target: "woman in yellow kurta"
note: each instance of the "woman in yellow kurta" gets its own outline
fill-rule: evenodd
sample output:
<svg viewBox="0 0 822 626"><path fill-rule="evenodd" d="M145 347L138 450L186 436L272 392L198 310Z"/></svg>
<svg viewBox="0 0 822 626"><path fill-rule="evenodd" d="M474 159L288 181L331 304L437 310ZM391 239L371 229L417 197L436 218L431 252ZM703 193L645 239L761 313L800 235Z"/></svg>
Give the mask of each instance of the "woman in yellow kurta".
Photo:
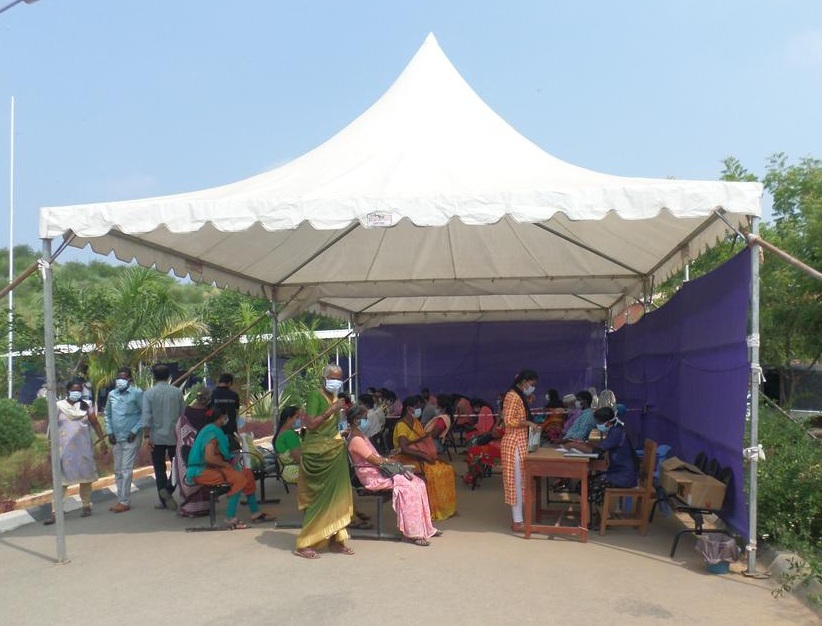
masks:
<svg viewBox="0 0 822 626"><path fill-rule="evenodd" d="M436 445L430 434L426 432L419 419L421 414L422 402L418 396L412 396L405 399L402 406L401 417L393 431L393 445L400 450L398 458L404 462L411 463L421 470L425 478L432 520L444 520L454 515L456 511L455 472L449 464L439 460Z"/></svg>
<svg viewBox="0 0 822 626"><path fill-rule="evenodd" d="M302 421L307 430L301 447L300 470L297 485L298 510L304 511L303 525L296 541L295 555L310 559L320 558L315 548L327 543L330 551L348 555L355 553L344 543L348 538L346 527L350 524L353 511L353 503L346 446L338 430L338 416L344 405L343 401L337 397L342 387L342 369L335 365L327 365L323 371L323 388L312 391L306 402L306 415Z"/></svg>
<svg viewBox="0 0 822 626"><path fill-rule="evenodd" d="M530 426L539 427L532 420L527 397L533 394L538 378L533 370L522 370L515 379L511 387L504 396L501 413L504 421L505 431L501 441L501 458L503 469L503 478L505 503L511 506L513 522L511 527L514 532L521 532L524 528L523 519L524 459L527 452L528 430Z"/></svg>

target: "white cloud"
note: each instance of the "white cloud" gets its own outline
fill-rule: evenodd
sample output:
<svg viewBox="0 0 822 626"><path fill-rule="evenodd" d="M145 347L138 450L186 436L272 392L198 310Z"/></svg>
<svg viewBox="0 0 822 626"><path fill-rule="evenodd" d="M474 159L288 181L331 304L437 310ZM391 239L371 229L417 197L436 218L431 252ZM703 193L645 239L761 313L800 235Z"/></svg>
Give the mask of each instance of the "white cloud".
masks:
<svg viewBox="0 0 822 626"><path fill-rule="evenodd" d="M822 65L822 30L814 30L797 34L788 41L787 46L787 57L789 62L794 65Z"/></svg>

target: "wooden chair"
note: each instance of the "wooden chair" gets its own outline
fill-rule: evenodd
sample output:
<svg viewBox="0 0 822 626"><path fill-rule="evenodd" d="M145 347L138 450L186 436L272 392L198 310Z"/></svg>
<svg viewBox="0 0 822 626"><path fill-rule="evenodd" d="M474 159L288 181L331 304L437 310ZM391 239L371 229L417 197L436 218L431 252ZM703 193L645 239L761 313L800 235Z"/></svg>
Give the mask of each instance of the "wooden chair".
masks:
<svg viewBox="0 0 822 626"><path fill-rule="evenodd" d="M632 488L624 488L610 487L606 489L602 506L600 512L600 534L605 535L607 526L631 526L638 527L641 535L645 535L648 527L653 502L655 498L655 492L653 478L657 458L656 454L658 443L650 439L646 439L644 446L644 453L640 470L639 485ZM634 517L608 519L612 505L620 498L633 498Z"/></svg>

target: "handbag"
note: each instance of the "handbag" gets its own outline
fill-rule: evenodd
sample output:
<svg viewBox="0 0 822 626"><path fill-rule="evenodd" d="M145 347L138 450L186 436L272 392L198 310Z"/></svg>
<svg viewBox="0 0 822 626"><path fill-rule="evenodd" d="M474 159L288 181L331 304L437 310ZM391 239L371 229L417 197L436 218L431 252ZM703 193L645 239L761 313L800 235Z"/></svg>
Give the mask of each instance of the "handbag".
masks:
<svg viewBox="0 0 822 626"><path fill-rule="evenodd" d="M412 477L409 473L404 464L396 461L390 461L380 464L378 467L381 473L385 476L391 478L399 474L410 480Z"/></svg>

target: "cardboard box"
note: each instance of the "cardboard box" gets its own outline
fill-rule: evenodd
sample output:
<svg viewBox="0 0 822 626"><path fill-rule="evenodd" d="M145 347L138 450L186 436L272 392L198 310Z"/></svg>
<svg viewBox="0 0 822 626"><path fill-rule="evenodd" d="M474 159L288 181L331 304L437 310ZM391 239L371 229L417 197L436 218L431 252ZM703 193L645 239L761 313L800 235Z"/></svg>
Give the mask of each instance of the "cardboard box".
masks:
<svg viewBox="0 0 822 626"><path fill-rule="evenodd" d="M725 484L710 476L704 475L695 475L691 474L677 483L677 497L690 506L714 510L721 509L724 500L726 488Z"/></svg>
<svg viewBox="0 0 822 626"><path fill-rule="evenodd" d="M666 493L674 495L690 506L716 510L720 508L724 500L726 485L712 477L706 475L694 465L687 463L676 457L673 457L664 461L660 465L660 473L659 484Z"/></svg>
<svg viewBox="0 0 822 626"><path fill-rule="evenodd" d="M677 457L672 457L661 462L660 466L659 483L661 488L668 494L677 494L677 486L680 481L686 480L688 476L699 475L704 475L702 471L696 466L683 461Z"/></svg>

